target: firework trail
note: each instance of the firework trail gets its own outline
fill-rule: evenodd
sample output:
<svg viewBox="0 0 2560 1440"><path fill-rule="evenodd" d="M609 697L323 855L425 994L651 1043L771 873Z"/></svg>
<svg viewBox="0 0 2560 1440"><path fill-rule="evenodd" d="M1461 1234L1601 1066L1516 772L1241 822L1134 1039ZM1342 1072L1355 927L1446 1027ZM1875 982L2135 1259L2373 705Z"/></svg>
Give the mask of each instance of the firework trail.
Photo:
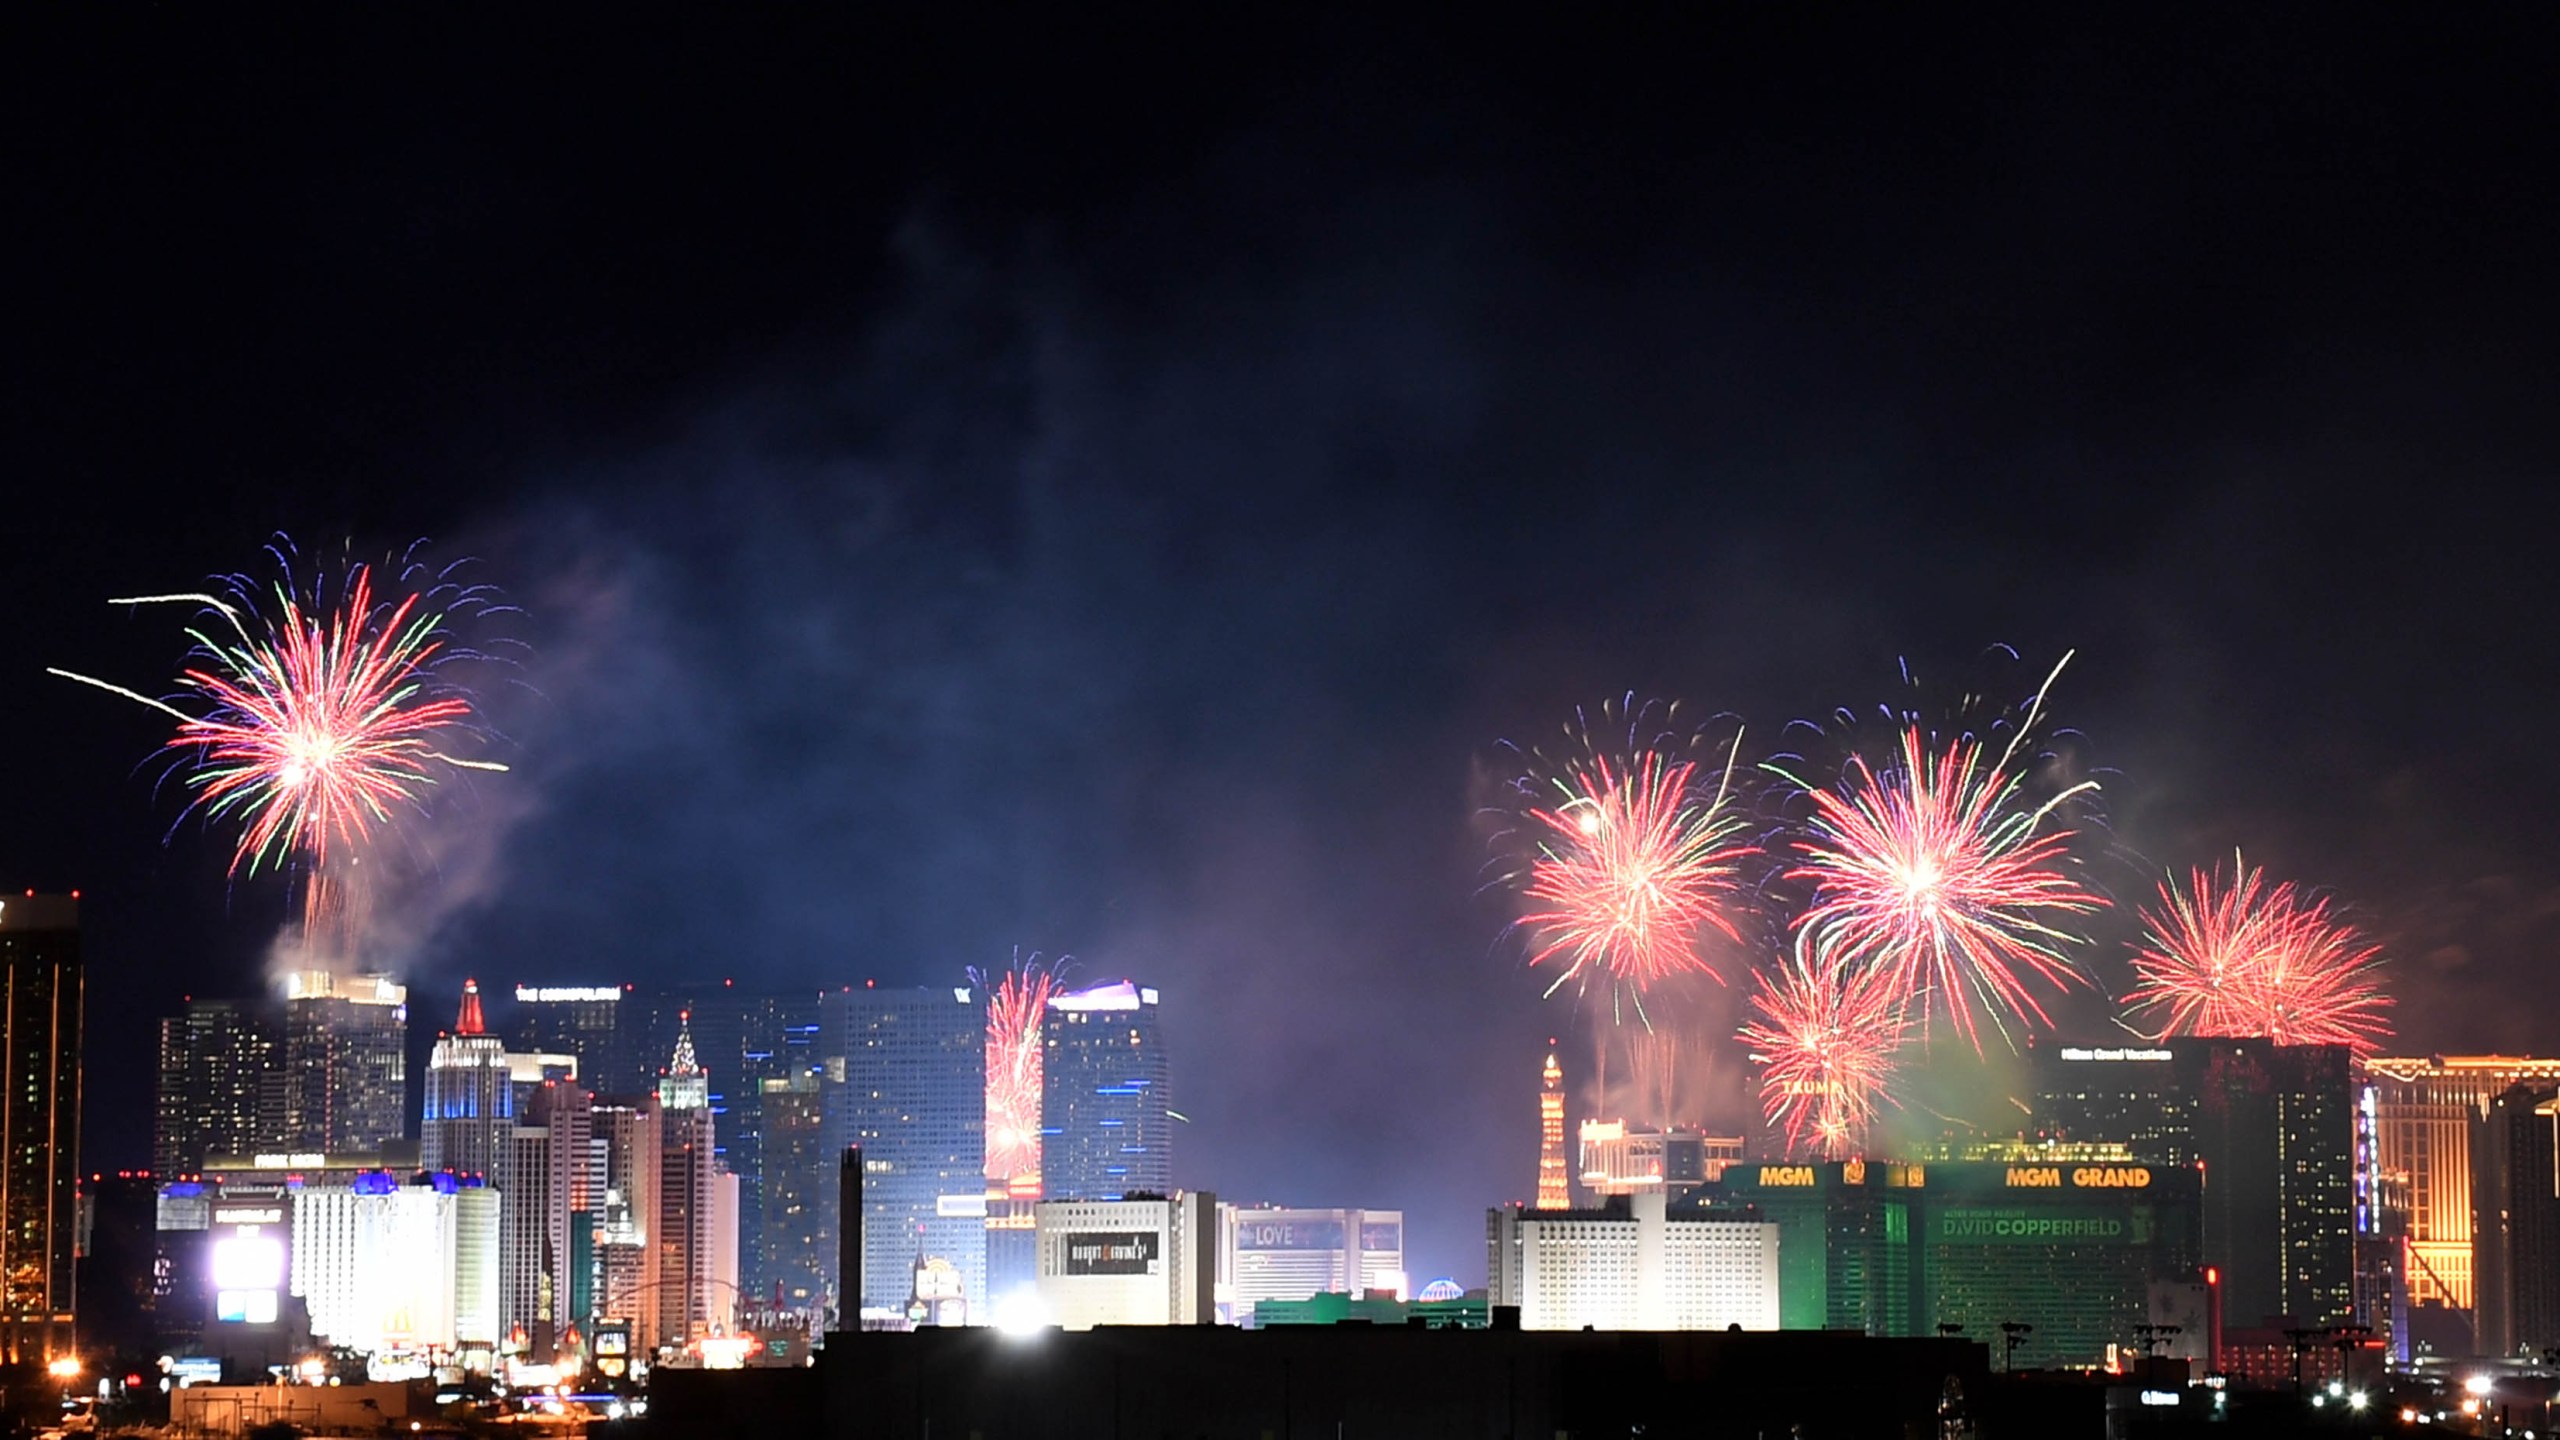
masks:
<svg viewBox="0 0 2560 1440"><path fill-rule="evenodd" d="M1583 994L1595 983L1609 987L1616 1019L1629 1007L1644 1023L1647 988L1677 976L1700 972L1724 979L1699 950L1706 931L1740 939L1732 913L1741 899L1741 864L1757 851L1731 787L1741 735L1705 763L1682 752L1706 749L1703 735L1671 732L1674 707L1628 707L1624 743L1597 738L1586 724L1568 728L1576 744L1561 760L1530 751L1529 772L1513 783L1519 822L1514 832L1528 839L1526 860L1505 878L1518 887L1527 910L1514 924L1529 936L1531 967L1553 966L1547 996L1572 983ZM1664 731L1645 735L1658 716ZM1619 718L1605 706L1603 720Z"/></svg>
<svg viewBox="0 0 2560 1440"><path fill-rule="evenodd" d="M1896 1057L1907 1032L1903 1007L1886 971L1841 965L1800 945L1795 957L1763 972L1739 1037L1753 1062L1761 1066L1760 1093L1764 1121L1781 1133L1788 1155L1814 1151L1826 1159L1849 1159L1861 1151L1898 1066Z"/></svg>
<svg viewBox="0 0 2560 1440"><path fill-rule="evenodd" d="M1014 1193L1038 1194L1042 1165L1043 1021L1052 992L1069 959L1047 964L1036 955L1027 960L1017 957L1012 967L992 977L973 968L969 973L974 983L987 991L985 1126L985 1177L1004 1182Z"/></svg>
<svg viewBox="0 0 2560 1440"><path fill-rule="evenodd" d="M289 545L269 546L283 577L265 588L241 575L222 582L222 592L125 597L114 604L192 603L205 617L187 632L197 645L177 684L197 703L192 709L65 669L49 671L157 709L179 722L167 745L193 794L188 811L238 825L232 873L306 865L306 925L314 921L331 888L318 878L334 851L358 850L377 828L420 802L442 766L502 772L502 764L459 758L438 747L468 730L474 709L465 695L437 682L436 669L451 656L448 614L491 608L484 588L456 586L405 559L392 592L377 598L372 567L351 564L333 600L320 580L297 592Z"/></svg>
<svg viewBox="0 0 2560 1440"><path fill-rule="evenodd" d="M2156 1012L2161 1036L2264 1036L2282 1044L2344 1044L2367 1056L2392 1033L2386 1013L2390 1001L2378 986L2379 947L2332 913L2328 900L2309 896L2289 882L2268 886L2263 870L2248 866L2235 854L2230 872L2196 870L2182 889L2173 878L2161 882L2158 905L2142 911L2143 934L2133 959L2138 981L2129 999L2133 1010Z"/></svg>
<svg viewBox="0 0 2560 1440"><path fill-rule="evenodd" d="M1813 897L1797 926L1842 967L1881 971L1905 1014L1918 1013L1923 1026L1940 1011L1979 1052L1978 1012L2008 1040L2012 1022L2050 1024L2032 985L2067 986L2084 980L2067 951L2081 938L2057 927L2057 919L2104 909L2107 900L2066 874L2072 831L2048 824L2063 803L2098 787L2083 780L2038 804L2030 802L2018 753L2041 712L2043 689L1996 757L1969 735L1936 746L1916 721L1901 725L1897 759L1878 770L1857 754L1832 786L1801 785L1811 796L1810 834L1797 842L1798 861L1785 878L1810 883Z"/></svg>

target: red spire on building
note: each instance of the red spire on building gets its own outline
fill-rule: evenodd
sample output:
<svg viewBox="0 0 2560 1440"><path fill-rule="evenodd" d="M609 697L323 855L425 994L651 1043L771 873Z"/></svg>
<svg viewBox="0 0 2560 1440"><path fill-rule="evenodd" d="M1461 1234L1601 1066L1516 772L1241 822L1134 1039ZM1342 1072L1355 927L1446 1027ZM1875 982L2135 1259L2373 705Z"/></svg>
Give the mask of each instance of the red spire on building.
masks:
<svg viewBox="0 0 2560 1440"><path fill-rule="evenodd" d="M463 1036L474 1036L486 1033L476 980L466 979L455 1030L455 1034Z"/></svg>

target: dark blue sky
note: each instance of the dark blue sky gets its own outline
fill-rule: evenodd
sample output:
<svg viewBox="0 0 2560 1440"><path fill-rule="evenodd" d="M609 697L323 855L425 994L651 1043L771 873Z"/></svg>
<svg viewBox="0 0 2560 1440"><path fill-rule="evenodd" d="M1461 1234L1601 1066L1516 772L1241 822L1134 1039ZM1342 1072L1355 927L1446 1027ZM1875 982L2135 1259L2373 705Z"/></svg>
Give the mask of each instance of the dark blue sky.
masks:
<svg viewBox="0 0 2560 1440"><path fill-rule="evenodd" d="M1186 1113L1181 1179L1241 1198L1406 1207L1422 1272L1480 1273L1481 1207L1528 1190L1537 1044L1576 1024L1500 946L1469 808L1495 744L1628 689L1740 713L1758 731L1895 694L1903 655L1928 679L2007 641L2041 667L2077 648L2054 702L2106 763L2123 889L2231 849L2339 893L2390 941L2409 1043L2435 1050L2548 1045L2537 981L2560 931L2551 747L2554 308L2547 17L2321 9L2197 22L1766 16L1705 26L1652 10L1590 28L1098 21L912 28L817 12L461 27L358 13L291 22L135 10L7 21L20 218L12 307L2 728L19 765L0 837L0 883L85 889L96 969L92 1157L143 1158L148 1021L179 996L251 985L285 898L223 881L223 839L183 826L135 767L161 736L154 716L44 678L47 663L148 683L179 659L174 617L102 604L246 565L267 534L474 554L521 605L529 658L488 695L517 765L414 826L407 960L437 1021L460 980L942 981L1022 946L1162 985Z"/></svg>

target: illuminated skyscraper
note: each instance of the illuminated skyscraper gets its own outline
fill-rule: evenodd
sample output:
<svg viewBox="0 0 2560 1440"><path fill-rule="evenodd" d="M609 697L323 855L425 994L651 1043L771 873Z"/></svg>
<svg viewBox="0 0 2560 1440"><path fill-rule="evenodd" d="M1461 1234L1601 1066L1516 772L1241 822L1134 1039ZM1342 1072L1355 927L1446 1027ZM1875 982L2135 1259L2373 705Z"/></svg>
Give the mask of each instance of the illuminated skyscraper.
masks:
<svg viewBox="0 0 2560 1440"><path fill-rule="evenodd" d="M579 1078L592 1092L603 1094L637 1094L651 1085L659 1054L642 1055L633 1024L625 1019L626 991L619 986L563 986L518 984L513 991L513 1005L502 1028L510 1050L518 1053L567 1055L577 1059Z"/></svg>
<svg viewBox="0 0 2560 1440"><path fill-rule="evenodd" d="M598 1320L628 1324L634 1349L645 1356L660 1343L658 1297L661 1289L660 1254L654 1240L661 1204L660 1172L664 1156L662 1116L656 1096L598 1099L592 1112L592 1132L603 1159L600 1238L597 1245Z"/></svg>
<svg viewBox="0 0 2560 1440"><path fill-rule="evenodd" d="M763 1237L758 1249L769 1278L755 1293L778 1295L781 1307L811 1312L831 1303L836 1260L834 1158L826 1153L824 1088L816 1071L785 1078L768 1078L761 1084L767 1185L762 1212Z"/></svg>
<svg viewBox="0 0 2560 1440"><path fill-rule="evenodd" d="M984 1008L973 990L864 988L826 996L821 1013L823 1047L843 1068L828 1097L826 1164L859 1144L864 1167L860 1223L863 1294L839 1298L843 1328L853 1328L856 1309L903 1314L920 1275L957 1280L962 1307L983 1316L987 1293L984 1177Z"/></svg>
<svg viewBox="0 0 2560 1440"><path fill-rule="evenodd" d="M2203 1260L2222 1275L2226 1324L2248 1328L2280 1315L2311 1326L2346 1322L2354 1312L2354 1126L2349 1052L2342 1046L2281 1046L2255 1038L2213 1038L2120 1047L2059 1047L2032 1055L2034 1091L2030 1107L2036 1139L2122 1145L2138 1161L2203 1170Z"/></svg>
<svg viewBox="0 0 2560 1440"><path fill-rule="evenodd" d="M679 1345L715 1330L726 1331L734 1325L738 1296L737 1180L718 1163L715 1114L710 1105L711 1083L694 1050L690 1029L682 1025L670 1069L658 1084L658 1104L662 1126L656 1226L650 1240L657 1250L657 1314L661 1345Z"/></svg>
<svg viewBox="0 0 2560 1440"><path fill-rule="evenodd" d="M334 1153L371 1151L406 1134L406 987L383 975L340 976L316 970L293 973L286 978L284 1015L277 1052L277 1071L282 1083L263 1121L261 1148Z"/></svg>
<svg viewBox="0 0 2560 1440"><path fill-rule="evenodd" d="M454 1031L438 1040L429 1057L421 1131L421 1163L428 1172L447 1170L486 1177L504 1193L508 1189L507 1154L516 1119L509 1056L505 1043L486 1029L476 982L467 979Z"/></svg>
<svg viewBox="0 0 2560 1440"><path fill-rule="evenodd" d="M2409 1212L2409 1298L2415 1304L2434 1302L2465 1310L2474 1309L2474 1130L2484 1124L2498 1098L2516 1085L2560 1085L2560 1060L2504 1056L2369 1058L2363 1065L2377 1096L2379 1169L2407 1176Z"/></svg>
<svg viewBox="0 0 2560 1440"><path fill-rule="evenodd" d="M72 1350L74 1343L74 1275L82 1069L83 986L76 897L31 895L0 900L0 980L5 980L5 1009L0 1009L0 1170L0 1362L40 1364Z"/></svg>
<svg viewBox="0 0 2560 1440"><path fill-rule="evenodd" d="M158 1082L155 1103L153 1166L158 1174L170 1177L201 1172L208 1156L238 1156L258 1149L261 1094L274 1068L273 1024L252 1005L240 1001L190 999L183 1012L160 1022Z"/></svg>
<svg viewBox="0 0 2560 1440"><path fill-rule="evenodd" d="M1042 1161L1044 1194L1051 1199L1110 1200L1133 1194L1166 1195L1172 1193L1169 1068L1158 1011L1158 991L1123 980L1052 997L1043 1025Z"/></svg>
<svg viewBox="0 0 2560 1440"><path fill-rule="evenodd" d="M1572 1207L1565 1143L1565 1109L1562 1074L1558 1056L1552 1050L1545 1060L1539 1101L1540 1147L1535 1208L1541 1210L1566 1210Z"/></svg>

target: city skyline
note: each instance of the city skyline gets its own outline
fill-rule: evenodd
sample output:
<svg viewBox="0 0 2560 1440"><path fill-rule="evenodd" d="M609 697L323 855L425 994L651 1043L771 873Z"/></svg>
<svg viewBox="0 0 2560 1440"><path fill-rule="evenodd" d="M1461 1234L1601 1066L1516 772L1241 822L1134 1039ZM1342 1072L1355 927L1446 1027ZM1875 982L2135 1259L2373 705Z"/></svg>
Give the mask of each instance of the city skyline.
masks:
<svg viewBox="0 0 2560 1440"><path fill-rule="evenodd" d="M1517 755L1628 696L1742 729L1739 774L1791 751L1837 775L1804 730L1921 696L1946 755L1965 695L2014 706L2068 653L2045 712L2101 789L2104 833L2077 823L2099 986L2037 996L2063 1041L2107 1042L2156 887L2240 863L2327 896L2381 948L2398 1053L2549 1053L2540 972L2560 942L2560 774L2547 761L2560 580L2548 564L2554 312L2541 258L2555 225L2540 16L2112 17L1592 17L1548 34L1398 21L1089 27L1034 17L978 35L831 11L686 36L535 20L508 41L372 15L307 27L62 12L29 26L30 275L5 467L23 496L0 541L16 621L0 639L0 744L28 763L0 837L5 890L83 894L89 1170L144 1163L162 1020L286 973L312 890L240 859L237 817L189 817L168 714L45 672L65 669L190 709L188 606L110 604L265 572L260 546L290 534L307 580L418 553L497 601L455 621L475 705L414 762L364 861L358 961L410 987L403 1129L462 979L538 983L789 994L943 985L1035 952L1158 988L1181 1114L1173 1179L1235 1198L1401 1208L1418 1270L1465 1270L1483 1205L1529 1196L1540 1042L1560 1038L1575 1120L1665 1092L1693 1124L1743 1125L1756 1107L1734 1035L1771 936L1655 1015L1697 1050L1592 1055L1594 1025L1630 1029L1610 988L1546 990L1485 837ZM1968 1106L2023 1069L1977 1017L1988 1053L1906 1078ZM754 1172L765 1081L740 1062L717 1143ZM722 1016L743 1058L762 1016ZM673 1033L615 1063L655 1070Z"/></svg>

